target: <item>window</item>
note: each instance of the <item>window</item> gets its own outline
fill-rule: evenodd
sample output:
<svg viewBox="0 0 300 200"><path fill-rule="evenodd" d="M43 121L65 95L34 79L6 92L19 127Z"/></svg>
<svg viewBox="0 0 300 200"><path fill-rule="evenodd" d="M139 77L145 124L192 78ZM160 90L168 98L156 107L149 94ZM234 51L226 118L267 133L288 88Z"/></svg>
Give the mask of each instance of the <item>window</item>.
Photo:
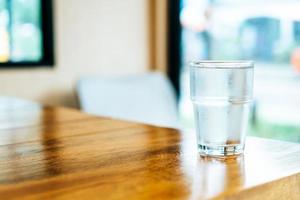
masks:
<svg viewBox="0 0 300 200"><path fill-rule="evenodd" d="M0 0L0 66L4 67L11 66L42 66L53 65L53 50L52 15L52 5L50 0Z"/></svg>
<svg viewBox="0 0 300 200"><path fill-rule="evenodd" d="M189 97L188 62L192 60L238 60L242 59L255 61L254 102L251 124L249 132L253 135L300 142L300 92L300 16L298 11L300 7L300 2L296 0L268 0L264 1L256 0L185 0L175 1L178 7L170 0L170 13L179 12L173 17L169 17L171 24L177 24L173 22L177 20L178 30L181 36L177 38L176 42L174 38L169 43L178 44L178 50L180 59L177 63L178 67L177 73L177 77L180 82L180 106L182 120L187 129L193 127L193 112ZM172 38L176 29L173 27L170 32ZM173 55L174 48L170 48L170 54ZM170 66L175 67L174 63Z"/></svg>

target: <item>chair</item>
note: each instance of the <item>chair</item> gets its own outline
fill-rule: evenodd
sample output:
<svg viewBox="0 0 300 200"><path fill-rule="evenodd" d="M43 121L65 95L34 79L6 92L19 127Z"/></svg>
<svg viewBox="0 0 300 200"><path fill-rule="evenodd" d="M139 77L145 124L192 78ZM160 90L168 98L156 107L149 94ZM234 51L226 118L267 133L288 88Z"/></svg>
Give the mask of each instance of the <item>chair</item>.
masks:
<svg viewBox="0 0 300 200"><path fill-rule="evenodd" d="M141 75L134 75L115 78L96 77L84 78L79 80L76 87L80 105L83 111L92 114L127 120L140 122L153 125L175 128L179 128L177 104L174 91L172 86L168 79L161 74L157 73L148 73Z"/></svg>

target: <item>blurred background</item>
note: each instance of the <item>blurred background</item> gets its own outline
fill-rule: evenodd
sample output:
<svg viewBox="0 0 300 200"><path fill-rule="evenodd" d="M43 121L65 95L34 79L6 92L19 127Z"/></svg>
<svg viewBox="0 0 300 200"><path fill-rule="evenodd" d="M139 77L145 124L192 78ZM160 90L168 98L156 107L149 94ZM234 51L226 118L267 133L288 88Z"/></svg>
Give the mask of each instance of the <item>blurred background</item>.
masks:
<svg viewBox="0 0 300 200"><path fill-rule="evenodd" d="M5 0L1 0L0 3L0 62L6 62L10 61L14 62L23 61L36 61L40 60L42 56L41 19L41 8L40 1L36 0L32 0L28 1L24 0L11 1Z"/></svg>
<svg viewBox="0 0 300 200"><path fill-rule="evenodd" d="M181 88L182 94L180 102L182 119L186 127L193 127L192 112L192 108L189 99L188 70L188 62L192 60L255 60L254 100L250 131L252 135L262 136L294 141L300 141L300 95L299 91L300 87L300 16L297 11L300 7L300 2L296 0L268 0L264 1L254 0L247 0L243 1L233 0L181 0L180 5L181 41Z"/></svg>
<svg viewBox="0 0 300 200"><path fill-rule="evenodd" d="M0 95L14 96L47 104L71 107L78 107L76 95L76 83L79 78L90 75L115 76L144 73L150 70L150 34L151 26L150 13L152 5L149 0L91 0L87 1L82 0L0 0Z"/></svg>
<svg viewBox="0 0 300 200"><path fill-rule="evenodd" d="M153 71L159 72L171 81L179 107L179 116L184 129L194 128L192 107L189 98L188 61L196 60L255 60L255 68L254 104L251 119L250 133L253 135L300 142L300 71L300 2L296 0L245 0L241 1L235 0L88 0L0 0L0 95L5 96L14 96L47 104L79 108L77 82L80 78L89 76L112 77L143 74Z"/></svg>

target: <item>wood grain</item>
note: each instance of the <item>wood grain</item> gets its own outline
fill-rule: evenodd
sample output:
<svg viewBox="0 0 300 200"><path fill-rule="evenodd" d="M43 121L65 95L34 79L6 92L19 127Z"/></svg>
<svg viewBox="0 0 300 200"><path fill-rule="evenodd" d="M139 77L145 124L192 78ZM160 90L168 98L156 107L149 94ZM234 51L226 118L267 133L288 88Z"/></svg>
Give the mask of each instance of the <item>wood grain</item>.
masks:
<svg viewBox="0 0 300 200"><path fill-rule="evenodd" d="M291 143L255 138L247 138L245 155L236 158L224 159L203 158L197 155L194 132L182 132L175 130L87 115L71 109L55 107L45 107L35 104L23 104L18 106L0 107L0 199L7 199L204 199L209 198L226 199L300 199L300 145Z"/></svg>

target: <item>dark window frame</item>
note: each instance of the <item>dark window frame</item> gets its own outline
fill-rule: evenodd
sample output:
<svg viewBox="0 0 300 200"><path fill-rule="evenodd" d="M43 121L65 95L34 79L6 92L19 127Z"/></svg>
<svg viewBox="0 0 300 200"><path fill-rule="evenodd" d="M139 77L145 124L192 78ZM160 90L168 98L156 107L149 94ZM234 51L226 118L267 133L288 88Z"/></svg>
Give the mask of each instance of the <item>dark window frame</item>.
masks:
<svg viewBox="0 0 300 200"><path fill-rule="evenodd" d="M167 68L168 75L175 90L177 96L177 100L180 96L180 82L181 60L181 36L180 15L180 9L181 5L180 0L168 0L168 56L167 60L168 64L168 70Z"/></svg>
<svg viewBox="0 0 300 200"><path fill-rule="evenodd" d="M42 21L41 19L42 40L42 49L43 55L40 61L30 61L10 62L12 61L5 62L1 62L0 64L0 68L13 69L18 68L22 68L43 67L53 67L54 65L54 41L53 20L53 1L51 0L41 0L41 13Z"/></svg>

